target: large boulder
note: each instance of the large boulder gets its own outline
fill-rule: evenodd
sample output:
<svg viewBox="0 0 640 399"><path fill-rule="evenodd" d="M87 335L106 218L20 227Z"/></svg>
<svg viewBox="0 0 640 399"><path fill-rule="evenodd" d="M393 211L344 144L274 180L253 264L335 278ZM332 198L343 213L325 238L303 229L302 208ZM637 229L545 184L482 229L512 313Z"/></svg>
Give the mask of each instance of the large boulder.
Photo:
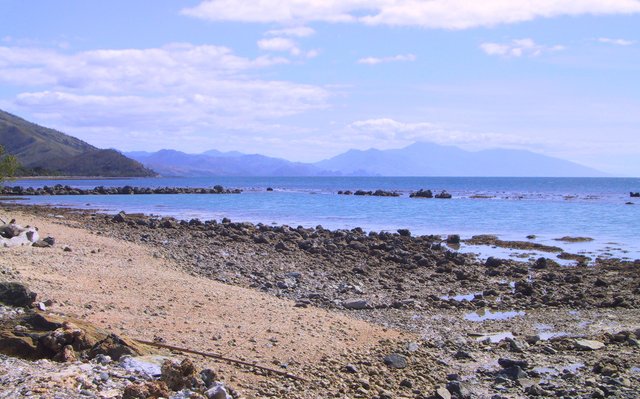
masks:
<svg viewBox="0 0 640 399"><path fill-rule="evenodd" d="M31 291L23 284L16 282L0 282L0 302L10 306L23 307L30 307L36 299L37 294Z"/></svg>

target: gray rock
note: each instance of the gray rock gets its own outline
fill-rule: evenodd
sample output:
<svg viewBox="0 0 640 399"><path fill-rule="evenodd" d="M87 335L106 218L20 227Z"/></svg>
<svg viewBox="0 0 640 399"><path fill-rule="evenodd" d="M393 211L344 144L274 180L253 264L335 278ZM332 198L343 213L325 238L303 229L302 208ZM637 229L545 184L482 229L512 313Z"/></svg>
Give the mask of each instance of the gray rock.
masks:
<svg viewBox="0 0 640 399"><path fill-rule="evenodd" d="M451 393L445 388L441 387L437 389L436 388L435 397L439 399L451 399Z"/></svg>
<svg viewBox="0 0 640 399"><path fill-rule="evenodd" d="M595 350L602 349L605 345L605 344L599 341L593 340L579 339L575 341L575 343L576 347L581 350Z"/></svg>
<svg viewBox="0 0 640 399"><path fill-rule="evenodd" d="M205 392L205 396L209 399L233 399L232 397L227 391L223 384L219 383L215 383L213 387L209 389Z"/></svg>
<svg viewBox="0 0 640 399"><path fill-rule="evenodd" d="M361 299L350 299L343 301L342 305L345 309L354 310L360 310L367 309L371 308L371 305L369 304L367 300Z"/></svg>
<svg viewBox="0 0 640 399"><path fill-rule="evenodd" d="M518 366L514 366L506 368L505 368L498 373L497 376L499 378L503 378L512 380L516 381L520 379L527 378L528 375Z"/></svg>
<svg viewBox="0 0 640 399"><path fill-rule="evenodd" d="M408 363L406 357L400 354L396 353L393 353L383 358L384 364L391 368L398 369L403 369L407 367Z"/></svg>

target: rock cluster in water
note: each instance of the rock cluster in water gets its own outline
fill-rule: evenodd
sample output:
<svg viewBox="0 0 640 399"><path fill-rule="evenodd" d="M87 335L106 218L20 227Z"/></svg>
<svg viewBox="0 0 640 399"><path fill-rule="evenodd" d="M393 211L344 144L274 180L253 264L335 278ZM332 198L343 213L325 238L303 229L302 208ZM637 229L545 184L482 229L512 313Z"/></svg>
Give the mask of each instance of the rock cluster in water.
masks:
<svg viewBox="0 0 640 399"><path fill-rule="evenodd" d="M398 192L387 191L379 189L374 191L357 190L354 192L349 190L343 191L338 191L338 195L346 195L367 196L390 197L399 197L400 195Z"/></svg>
<svg viewBox="0 0 640 399"><path fill-rule="evenodd" d="M243 191L239 189L225 189L222 185L217 185L211 188L166 187L160 187L156 188L127 186L119 187L109 187L99 186L92 189L82 189L59 184L52 187L46 186L39 188L16 186L12 187L0 187L0 195L120 195L143 194L238 194Z"/></svg>
<svg viewBox="0 0 640 399"><path fill-rule="evenodd" d="M439 194L434 195L432 191L428 189L427 190L421 189L418 191L410 194L410 198L430 198L447 199L451 199L452 195L447 192L446 190L442 190Z"/></svg>

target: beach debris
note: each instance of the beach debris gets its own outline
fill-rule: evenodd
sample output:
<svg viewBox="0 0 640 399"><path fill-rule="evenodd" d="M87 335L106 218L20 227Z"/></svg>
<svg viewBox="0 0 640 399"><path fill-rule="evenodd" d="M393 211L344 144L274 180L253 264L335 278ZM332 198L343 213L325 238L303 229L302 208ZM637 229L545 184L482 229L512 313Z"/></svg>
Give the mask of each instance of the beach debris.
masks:
<svg viewBox="0 0 640 399"><path fill-rule="evenodd" d="M30 246L39 240L38 228L29 226L23 227L15 223L15 219L10 222L11 223L0 225L0 247Z"/></svg>

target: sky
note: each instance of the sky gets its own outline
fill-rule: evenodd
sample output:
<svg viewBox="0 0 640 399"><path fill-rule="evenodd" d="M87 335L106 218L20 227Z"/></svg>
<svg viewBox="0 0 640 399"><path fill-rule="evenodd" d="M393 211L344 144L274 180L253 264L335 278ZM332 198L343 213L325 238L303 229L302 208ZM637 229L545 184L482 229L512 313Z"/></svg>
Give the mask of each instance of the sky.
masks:
<svg viewBox="0 0 640 399"><path fill-rule="evenodd" d="M42 125L76 136L98 147L150 151L168 148L196 154L211 149L263 154L298 161L319 161L350 149L399 148L421 140L476 150L491 148L519 148L570 160L619 176L640 176L640 0L150 0L97 2L82 0L0 0L0 108Z"/></svg>

